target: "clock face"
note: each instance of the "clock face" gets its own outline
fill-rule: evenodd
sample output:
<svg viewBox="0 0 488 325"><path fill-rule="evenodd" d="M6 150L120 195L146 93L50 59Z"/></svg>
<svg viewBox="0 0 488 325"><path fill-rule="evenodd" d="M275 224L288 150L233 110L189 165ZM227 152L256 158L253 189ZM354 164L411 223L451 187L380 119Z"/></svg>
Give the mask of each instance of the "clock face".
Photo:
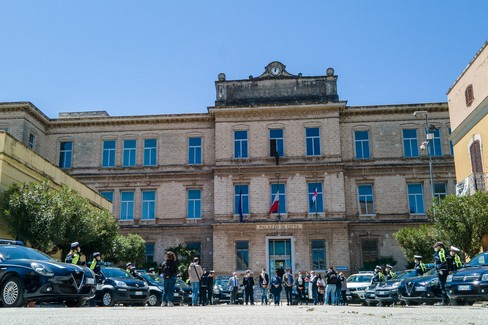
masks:
<svg viewBox="0 0 488 325"><path fill-rule="evenodd" d="M276 75L280 74L281 70L279 67L272 67L270 71L272 75Z"/></svg>

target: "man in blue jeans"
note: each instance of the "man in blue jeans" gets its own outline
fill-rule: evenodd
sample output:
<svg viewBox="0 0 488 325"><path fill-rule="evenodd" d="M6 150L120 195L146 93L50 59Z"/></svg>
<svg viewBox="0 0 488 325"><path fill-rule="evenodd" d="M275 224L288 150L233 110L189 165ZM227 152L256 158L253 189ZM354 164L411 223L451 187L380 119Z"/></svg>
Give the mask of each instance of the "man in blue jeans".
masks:
<svg viewBox="0 0 488 325"><path fill-rule="evenodd" d="M201 266L199 264L199 258L195 257L192 262L189 266L188 270L190 281L190 282L192 289L192 306L198 306L198 302L200 285L200 281L203 274L203 270Z"/></svg>
<svg viewBox="0 0 488 325"><path fill-rule="evenodd" d="M326 282L326 296L325 303L328 305L338 305L336 290L336 286L338 278L337 275L336 271L334 270L332 266L331 266L327 272L325 276Z"/></svg>

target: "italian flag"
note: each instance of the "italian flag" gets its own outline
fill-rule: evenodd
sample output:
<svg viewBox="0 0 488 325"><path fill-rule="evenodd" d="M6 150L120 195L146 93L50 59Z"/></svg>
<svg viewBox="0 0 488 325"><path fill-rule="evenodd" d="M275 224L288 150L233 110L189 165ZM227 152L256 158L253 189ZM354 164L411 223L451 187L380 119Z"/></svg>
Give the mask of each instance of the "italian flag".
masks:
<svg viewBox="0 0 488 325"><path fill-rule="evenodd" d="M275 213L278 212L279 208L279 189L276 194L273 201L269 211L268 213L268 217L271 213Z"/></svg>

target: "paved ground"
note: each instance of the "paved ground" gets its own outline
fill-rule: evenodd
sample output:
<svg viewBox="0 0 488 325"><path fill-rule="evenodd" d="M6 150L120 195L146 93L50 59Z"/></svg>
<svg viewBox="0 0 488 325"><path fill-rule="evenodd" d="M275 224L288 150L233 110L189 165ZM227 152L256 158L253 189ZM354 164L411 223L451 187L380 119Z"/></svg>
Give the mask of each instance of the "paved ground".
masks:
<svg viewBox="0 0 488 325"><path fill-rule="evenodd" d="M229 325L237 324L248 325L275 324L286 325L307 324L305 325L324 324L356 325L379 324L411 325L416 324L450 324L463 325L488 324L488 308L483 306L445 307L422 306L410 307L373 307L351 306L252 306L238 306L221 305L217 306L193 307L188 306L174 307L117 307L107 308L97 307L75 308L0 308L0 324L41 324L45 325L58 324L116 324L120 325L127 324L142 325L157 324L179 324L200 325L207 324L218 325L222 324Z"/></svg>

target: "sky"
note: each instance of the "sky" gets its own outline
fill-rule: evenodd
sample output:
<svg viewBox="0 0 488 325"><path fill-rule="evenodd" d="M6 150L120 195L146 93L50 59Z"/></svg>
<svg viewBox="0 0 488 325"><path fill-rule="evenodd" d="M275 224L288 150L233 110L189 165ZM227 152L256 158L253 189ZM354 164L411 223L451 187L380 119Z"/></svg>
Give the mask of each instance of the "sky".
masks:
<svg viewBox="0 0 488 325"><path fill-rule="evenodd" d="M448 90L488 38L488 0L301 0L245 0L189 0L185 1L143 0L87 0L79 1L57 0L0 0L0 102L31 102L50 118L57 118L59 112L106 111L112 116L203 113L216 102L215 82L219 73L224 72L228 80L240 80L261 75L266 65L273 61L282 62L289 73L310 76L325 75L327 67L333 67L338 78L338 97L351 106L446 102Z"/></svg>

